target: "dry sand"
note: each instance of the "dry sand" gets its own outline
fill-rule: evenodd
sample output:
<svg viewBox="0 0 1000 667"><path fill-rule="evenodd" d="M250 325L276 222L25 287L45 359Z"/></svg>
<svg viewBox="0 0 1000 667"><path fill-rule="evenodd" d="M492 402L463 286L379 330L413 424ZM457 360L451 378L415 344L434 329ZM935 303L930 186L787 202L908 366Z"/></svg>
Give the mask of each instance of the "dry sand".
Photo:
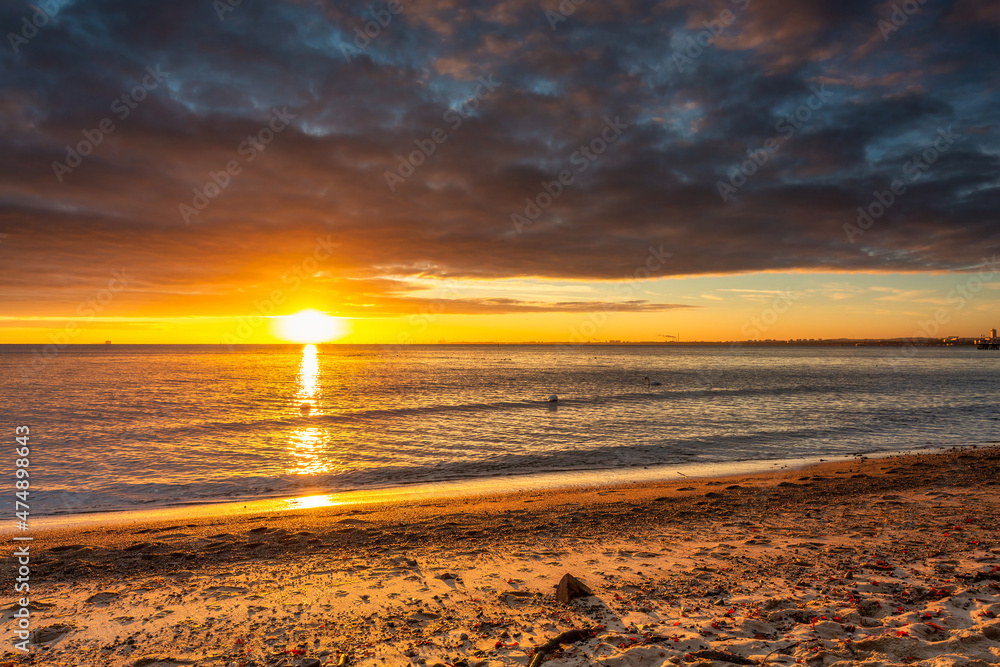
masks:
<svg viewBox="0 0 1000 667"><path fill-rule="evenodd" d="M999 449L973 449L936 454L858 460L766 474L584 490L553 491L389 505L359 505L274 514L44 533L35 538L32 586L36 645L24 656L7 644L1 665L215 666L382 665L529 665L536 648L566 631L580 629L575 642L544 655L546 665L658 666L665 665L996 665L1000 661L1000 531L997 515L1000 463ZM594 595L559 603L554 586L570 572L591 588ZM3 570L0 586L12 591L13 564ZM4 633L13 637L10 606L4 613Z"/></svg>

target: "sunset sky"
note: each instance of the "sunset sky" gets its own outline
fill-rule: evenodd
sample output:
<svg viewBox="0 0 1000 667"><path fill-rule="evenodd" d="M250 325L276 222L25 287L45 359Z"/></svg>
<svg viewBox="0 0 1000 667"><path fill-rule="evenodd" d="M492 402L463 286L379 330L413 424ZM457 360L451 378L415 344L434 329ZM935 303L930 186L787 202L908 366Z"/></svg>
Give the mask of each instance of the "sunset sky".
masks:
<svg viewBox="0 0 1000 667"><path fill-rule="evenodd" d="M342 318L339 341L365 343L464 341L701 340L939 335L977 336L1000 323L1000 4L973 0L894 3L845 0L635 0L618 2L537 0L344 2L262 0L146 2L99 0L6 2L0 10L0 343L228 343L284 340L271 317L312 309Z"/></svg>

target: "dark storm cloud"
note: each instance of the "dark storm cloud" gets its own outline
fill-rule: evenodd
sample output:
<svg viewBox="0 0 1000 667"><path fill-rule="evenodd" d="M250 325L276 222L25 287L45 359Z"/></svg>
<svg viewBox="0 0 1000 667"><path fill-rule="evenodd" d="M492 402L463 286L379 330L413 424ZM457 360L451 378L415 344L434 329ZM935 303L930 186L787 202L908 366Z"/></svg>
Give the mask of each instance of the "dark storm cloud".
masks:
<svg viewBox="0 0 1000 667"><path fill-rule="evenodd" d="M136 273L135 310L220 308L234 296L268 292L313 253L320 238L331 248L309 284L381 312L405 312L422 302L388 284L418 275L481 278L634 279L653 249L672 254L653 276L780 270L881 271L962 270L1000 246L998 111L1000 15L973 1L927 3L896 30L883 35L878 20L890 20L896 4L813 0L585 3L552 28L545 12L559 11L559 2L400 2L394 15L385 4L245 1L220 17L212 2L53 1L36 6L60 8L31 33L36 4L9 2L0 11L5 49L0 57L0 234L0 306L20 314L78 300L77 286L98 284L117 268ZM947 128L960 138L853 244L842 228ZM781 147L725 202L717 186L773 137ZM581 309L581 305L470 299L454 312L514 312ZM789 135L777 128L820 88L830 97ZM726 9L736 18L706 47L689 46ZM623 129L592 162L582 151L617 121ZM66 152L88 136L101 142L75 167ZM568 171L571 177L553 199L543 186ZM163 81L132 98L152 70L163 72ZM348 281L370 281L362 300ZM539 215L518 230L511 215L532 216ZM627 309L666 308L667 304L632 304ZM408 158L421 144L432 155ZM367 26L373 38L354 40Z"/></svg>

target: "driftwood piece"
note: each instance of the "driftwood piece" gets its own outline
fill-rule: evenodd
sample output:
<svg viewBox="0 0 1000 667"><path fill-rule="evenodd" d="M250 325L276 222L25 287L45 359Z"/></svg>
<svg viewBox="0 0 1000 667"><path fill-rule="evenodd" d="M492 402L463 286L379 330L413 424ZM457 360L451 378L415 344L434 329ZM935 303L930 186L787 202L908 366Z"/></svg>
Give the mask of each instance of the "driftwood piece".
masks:
<svg viewBox="0 0 1000 667"><path fill-rule="evenodd" d="M692 654L696 658L715 660L742 665L759 665L757 661L734 654L722 651L712 650L703 650Z"/></svg>
<svg viewBox="0 0 1000 667"><path fill-rule="evenodd" d="M583 630L577 629L565 632L549 640L538 648L533 658L529 664L529 667L537 667L542 664L547 654L557 649L563 644L571 644L586 640L596 635L594 631L585 629Z"/></svg>
<svg viewBox="0 0 1000 667"><path fill-rule="evenodd" d="M986 580L992 579L995 580L1000 580L1000 570L993 570L995 571L978 572L971 574L956 574L955 577L964 581L970 581L976 583Z"/></svg>

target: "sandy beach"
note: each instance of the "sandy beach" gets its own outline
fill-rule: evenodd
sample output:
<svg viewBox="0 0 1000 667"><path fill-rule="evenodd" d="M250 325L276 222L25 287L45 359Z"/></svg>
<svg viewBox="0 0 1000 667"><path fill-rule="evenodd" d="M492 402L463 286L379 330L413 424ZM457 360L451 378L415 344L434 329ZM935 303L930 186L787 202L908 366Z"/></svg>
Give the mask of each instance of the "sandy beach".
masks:
<svg viewBox="0 0 1000 667"><path fill-rule="evenodd" d="M762 474L614 487L307 509L290 512L43 532L32 543L31 607L34 645L27 656L7 642L0 665L155 667L198 665L257 667L336 665L600 665L608 667L676 665L988 665L1000 663L1000 449L979 449L832 463ZM568 572L593 593L559 602L556 586ZM4 636L13 637L11 596L4 614ZM3 587L12 591L14 566L3 569Z"/></svg>

